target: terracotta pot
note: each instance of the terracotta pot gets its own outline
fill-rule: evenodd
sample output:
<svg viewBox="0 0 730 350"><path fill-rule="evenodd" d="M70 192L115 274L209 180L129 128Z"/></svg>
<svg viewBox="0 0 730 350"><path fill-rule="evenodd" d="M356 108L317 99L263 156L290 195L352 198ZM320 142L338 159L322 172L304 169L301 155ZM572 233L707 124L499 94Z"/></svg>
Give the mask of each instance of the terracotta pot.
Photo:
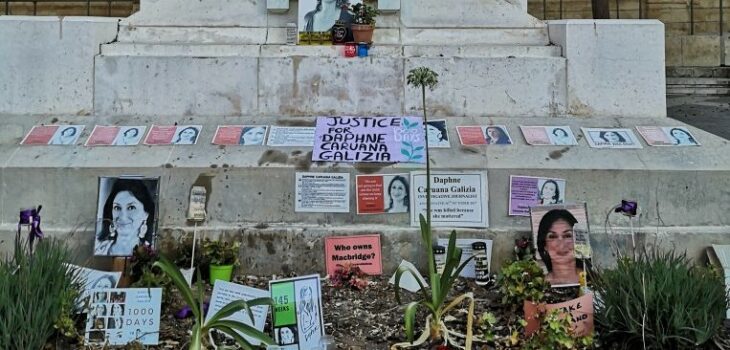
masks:
<svg viewBox="0 0 730 350"><path fill-rule="evenodd" d="M371 43L374 29L374 26L370 25L356 24L352 24L351 29L353 34L354 40L357 43L363 42L367 43Z"/></svg>

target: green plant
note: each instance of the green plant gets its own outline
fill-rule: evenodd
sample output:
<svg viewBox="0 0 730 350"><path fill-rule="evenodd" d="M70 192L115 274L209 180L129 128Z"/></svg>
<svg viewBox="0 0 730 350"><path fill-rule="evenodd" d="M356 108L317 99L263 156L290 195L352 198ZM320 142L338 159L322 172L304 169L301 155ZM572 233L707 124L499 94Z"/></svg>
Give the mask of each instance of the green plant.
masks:
<svg viewBox="0 0 730 350"><path fill-rule="evenodd" d="M81 290L83 286L79 279L77 280L76 285L63 291L62 291L60 307L60 313L54 324L54 327L61 336L68 338L78 338L81 336L76 327L76 321L75 316L77 312L77 301L81 294Z"/></svg>
<svg viewBox="0 0 730 350"><path fill-rule="evenodd" d="M546 349L559 350L577 350L590 348L593 343L593 338L589 336L583 337L575 337L571 334L572 322L569 314L560 311L556 309L548 312L541 318L540 326L533 335L528 338L521 347L522 350L542 350Z"/></svg>
<svg viewBox="0 0 730 350"><path fill-rule="evenodd" d="M362 271L359 266L355 265L350 262L346 262L345 264L339 265L334 274L330 277L330 281L333 287L342 287L347 286L356 290L364 290L368 285L367 274Z"/></svg>
<svg viewBox="0 0 730 350"><path fill-rule="evenodd" d="M231 243L226 241L213 241L209 239L205 239L203 243L203 248L206 258L210 265L215 265L219 266L228 265L236 265L238 262L238 255L240 246L240 242Z"/></svg>
<svg viewBox="0 0 730 350"><path fill-rule="evenodd" d="M721 329L728 303L723 277L710 269L695 265L683 254L678 254L674 250L662 251L657 248L639 253L635 259L627 257L618 260L616 267L601 270L593 280L594 291L597 296L595 322L603 331L601 335L607 343L613 342L628 348L665 349L695 349L704 347Z"/></svg>
<svg viewBox="0 0 730 350"><path fill-rule="evenodd" d="M502 303L516 307L521 307L526 299L527 300L538 303L544 300L545 294L550 289L550 284L546 281L544 272L535 260L528 259L526 260L517 260L507 265L502 268L497 280L502 296Z"/></svg>
<svg viewBox="0 0 730 350"><path fill-rule="evenodd" d="M147 285L139 285L135 284L142 278L145 277L149 278L149 276L144 276L145 272L149 272L153 263L159 259L159 254L151 245L140 244L135 247L127 269L126 273L130 278L131 284L143 287L152 287Z"/></svg>
<svg viewBox="0 0 730 350"><path fill-rule="evenodd" d="M364 3L359 3L351 6L350 11L353 15L353 23L356 24L372 25L373 27L376 23L376 18L379 13L379 11L372 6L368 5Z"/></svg>
<svg viewBox="0 0 730 350"><path fill-rule="evenodd" d="M200 350L205 349L207 335L210 330L215 329L228 335L236 341L237 345L245 349L254 349L255 347L239 334L240 333L260 341L267 345L274 345L274 340L264 333L250 326L238 321L224 319L240 311L246 311L252 321L254 319L251 307L265 305L270 305L273 309L274 301L270 298L258 298L248 301L236 300L226 305L206 322L204 310L204 290L199 271L196 287L197 295L195 295L176 266L163 257L152 266L160 268L171 280L193 312L194 318L194 324L190 341L189 350Z"/></svg>
<svg viewBox="0 0 730 350"><path fill-rule="evenodd" d="M16 242L16 253L0 263L0 349L42 349L47 340L54 334L56 324L66 331L74 303L74 296L80 293L79 273L67 269L66 264L70 259L70 252L63 242L51 239L45 239L36 244L32 255L24 251L20 242Z"/></svg>

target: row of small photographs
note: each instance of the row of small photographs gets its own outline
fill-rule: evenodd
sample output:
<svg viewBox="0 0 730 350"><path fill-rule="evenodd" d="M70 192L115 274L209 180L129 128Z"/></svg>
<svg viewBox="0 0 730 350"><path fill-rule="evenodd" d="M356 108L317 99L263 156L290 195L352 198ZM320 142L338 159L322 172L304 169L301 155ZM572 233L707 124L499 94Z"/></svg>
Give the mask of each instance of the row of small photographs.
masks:
<svg viewBox="0 0 730 350"><path fill-rule="evenodd" d="M219 145L263 145L266 139L266 146L299 146L310 147L314 145L315 127L288 127L257 125L225 125L217 128L212 144ZM102 126L96 125L85 144L87 146L131 146L138 145L145 133L147 126ZM20 143L24 145L75 145L85 127L81 125L51 126L34 126ZM203 125L160 126L153 124L144 141L144 145L192 145L197 143ZM631 129L625 128L580 128L592 148L643 148ZM698 146L701 145L686 127L636 126L637 130L649 146ZM511 145L513 141L506 126L502 125L490 125L488 126L462 126L456 127L461 145ZM577 145L577 141L570 126L519 126L527 144L536 146L547 145ZM430 148L450 148L446 120L435 120L427 122L427 130Z"/></svg>
<svg viewBox="0 0 730 350"><path fill-rule="evenodd" d="M643 148L632 130L628 128L581 128L582 133L587 136L587 141L592 148ZM682 127L637 126L636 129L649 146L698 146L701 145L687 128ZM527 144L535 146L578 145L577 141L570 126L519 126ZM490 125L488 126L456 126L461 145L509 145L514 144L505 125Z"/></svg>

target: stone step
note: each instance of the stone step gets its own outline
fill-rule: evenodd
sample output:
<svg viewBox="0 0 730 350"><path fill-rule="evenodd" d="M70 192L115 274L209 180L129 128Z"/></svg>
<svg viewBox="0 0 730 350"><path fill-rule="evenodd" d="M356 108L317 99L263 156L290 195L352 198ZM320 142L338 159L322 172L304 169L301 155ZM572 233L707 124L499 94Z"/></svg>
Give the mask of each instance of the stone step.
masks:
<svg viewBox="0 0 730 350"><path fill-rule="evenodd" d="M673 85L696 86L718 86L716 87L726 86L730 87L730 78L718 78L696 77L667 77L667 85Z"/></svg>
<svg viewBox="0 0 730 350"><path fill-rule="evenodd" d="M106 56L114 56L193 57L288 57L292 55L319 57L343 57L343 46L298 46L276 45L244 45L222 44L148 44L126 43L114 43L101 45L101 55ZM561 57L561 48L557 46L496 45L466 46L417 46L379 45L375 44L370 49L369 56L380 57L470 57L498 58L519 57Z"/></svg>
<svg viewBox="0 0 730 350"><path fill-rule="evenodd" d="M706 96L711 95L715 96L730 95L730 88L721 88L705 87L701 88L689 87L667 87L667 95L691 95Z"/></svg>
<svg viewBox="0 0 730 350"><path fill-rule="evenodd" d="M730 67L666 67L666 74L667 78L730 78Z"/></svg>

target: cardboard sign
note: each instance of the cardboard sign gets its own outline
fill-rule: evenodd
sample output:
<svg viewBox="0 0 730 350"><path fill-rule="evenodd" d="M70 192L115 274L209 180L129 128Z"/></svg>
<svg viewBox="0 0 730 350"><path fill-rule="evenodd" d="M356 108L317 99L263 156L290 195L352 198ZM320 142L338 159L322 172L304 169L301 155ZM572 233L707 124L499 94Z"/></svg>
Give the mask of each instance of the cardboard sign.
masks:
<svg viewBox="0 0 730 350"><path fill-rule="evenodd" d="M583 296L563 303L539 305L526 301L524 305L525 316L527 323L525 327L525 333L527 337L539 329L540 321L538 317L539 313L539 308L544 308L544 311L560 310L564 313L568 313L573 322L573 335L577 337L592 335L594 328L594 319L593 296L592 292Z"/></svg>
<svg viewBox="0 0 730 350"><path fill-rule="evenodd" d="M382 274L382 262L380 239L380 235L373 235L346 236L336 237L325 237L325 255L326 271L331 277L342 264L347 263L357 266L365 273L369 275L378 275Z"/></svg>
<svg viewBox="0 0 730 350"><path fill-rule="evenodd" d="M408 174L391 174L387 175L358 175L356 178L357 202L357 214L404 213L409 212L410 203L409 194L410 181Z"/></svg>
<svg viewBox="0 0 730 350"><path fill-rule="evenodd" d="M150 131L145 139L144 144L149 145L191 145L196 144L202 130L202 125L191 125L169 126L152 125Z"/></svg>
<svg viewBox="0 0 730 350"><path fill-rule="evenodd" d="M131 146L138 145L142 138L146 130L146 126L104 126L96 125L84 146Z"/></svg>
<svg viewBox="0 0 730 350"><path fill-rule="evenodd" d="M59 127L58 125L54 125L44 126L33 126L30 131L26 135L21 142L21 145L48 145Z"/></svg>
<svg viewBox="0 0 730 350"><path fill-rule="evenodd" d="M487 261L489 262L489 271L491 271L491 265L492 247L493 241L484 239L458 239L457 237L455 246L462 249L462 256L459 265L460 265L473 255L472 244L476 242L484 242L486 246ZM461 272L460 276L468 278L476 278L475 269L475 261L473 258ZM448 247L449 240L445 238L438 238L438 245L445 247Z"/></svg>
<svg viewBox="0 0 730 350"><path fill-rule="evenodd" d="M573 133L569 126L519 126L522 132L526 142L530 145L577 145L577 142Z"/></svg>
<svg viewBox="0 0 730 350"><path fill-rule="evenodd" d="M457 172L431 171L431 225L437 227L471 227L484 228L488 227L488 193L486 172ZM411 226L419 227L419 214L426 216L426 190L427 184L425 171L411 172Z"/></svg>
<svg viewBox="0 0 730 350"><path fill-rule="evenodd" d="M224 307L230 303L237 300L242 300L249 301L258 298L264 298L269 297L269 291L254 288L233 283L221 280L216 281L211 297L209 309L206 315L205 321L207 322L218 312ZM256 306L251 308L255 320L250 319L248 312L244 311L240 311L224 319L225 320L234 320L253 327L258 330L263 332L269 308L268 304L263 306ZM254 346L261 344L259 340L250 337L240 332L238 333Z"/></svg>
<svg viewBox="0 0 730 350"><path fill-rule="evenodd" d="M424 287L428 287L428 283L420 274L415 266L410 261L402 260L398 268L402 266L409 267L414 271L416 275L415 277L410 273L403 273L399 282L399 287L407 290L414 293L419 291L421 288L416 279L417 278L421 283ZM397 269L389 280L389 284L395 284L395 274L397 273Z"/></svg>
<svg viewBox="0 0 730 350"><path fill-rule="evenodd" d="M422 118L416 117L318 117L312 161L344 162L402 162L425 163L425 138Z"/></svg>
<svg viewBox="0 0 730 350"><path fill-rule="evenodd" d="M564 179L558 179L537 177L517 176L510 176L509 211L509 216L530 216L530 206L540 205L559 204L565 202L565 193L566 183Z"/></svg>
<svg viewBox="0 0 730 350"><path fill-rule="evenodd" d="M586 203L536 206L530 207L530 214L534 245L538 262L546 273L546 280L554 287L563 287L579 285L579 273L583 270L580 265L582 261L591 259L591 251L589 237L590 235ZM557 275L552 271L575 271L572 273ZM552 268L548 270L545 259L550 259Z"/></svg>
<svg viewBox="0 0 730 350"><path fill-rule="evenodd" d="M93 344L124 345L133 341L137 341L145 345L157 345L159 341L159 334L162 288L146 288L118 289L114 288L95 291L87 318L85 344L89 345Z"/></svg>
<svg viewBox="0 0 730 350"><path fill-rule="evenodd" d="M226 126L218 126L214 137L212 143L216 145L241 145L248 146L263 145L266 136L267 126L263 126L251 125L247 126L239 125L230 125Z"/></svg>
<svg viewBox="0 0 730 350"><path fill-rule="evenodd" d="M289 127L271 126L267 142L267 146L279 146L283 147L288 146L296 146L313 147L314 145L315 133L316 127Z"/></svg>
<svg viewBox="0 0 730 350"><path fill-rule="evenodd" d="M581 128L589 144L593 148L629 149L639 149L643 148L634 134L630 129L622 128Z"/></svg>
<svg viewBox="0 0 730 350"><path fill-rule="evenodd" d="M273 314L273 327L276 341L282 350L306 350L313 349L319 346L319 342L324 332L323 312L322 307L320 279L318 275L309 275L294 278L270 281L269 288L272 298L275 302Z"/></svg>
<svg viewBox="0 0 730 350"><path fill-rule="evenodd" d="M646 126L637 126L636 129L645 141L651 146L699 146L700 144L688 129L684 127L668 127Z"/></svg>
<svg viewBox="0 0 730 350"><path fill-rule="evenodd" d="M450 143L448 134L448 130L446 120L440 119L442 120L434 120L428 121L426 126L426 130L428 137L428 143L430 148L450 148Z"/></svg>
<svg viewBox="0 0 730 350"><path fill-rule="evenodd" d="M350 202L350 173L296 173L295 204L295 212L317 212L348 213Z"/></svg>

